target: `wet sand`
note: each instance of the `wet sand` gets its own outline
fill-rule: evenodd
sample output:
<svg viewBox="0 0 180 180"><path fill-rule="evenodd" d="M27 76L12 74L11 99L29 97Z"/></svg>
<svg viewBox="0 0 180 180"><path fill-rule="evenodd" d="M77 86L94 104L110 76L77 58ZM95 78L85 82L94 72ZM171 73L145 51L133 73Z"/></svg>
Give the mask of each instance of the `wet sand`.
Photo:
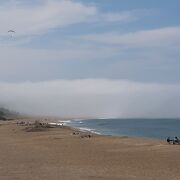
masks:
<svg viewBox="0 0 180 180"><path fill-rule="evenodd" d="M17 125L13 122L1 123L0 128L0 180L147 180L180 180L180 145L169 145L162 141L138 138L120 137L104 136L94 135L90 138L86 137L82 138L82 134L73 135L74 130L67 127L59 128L52 128L39 132L27 132L23 129L27 127Z"/></svg>

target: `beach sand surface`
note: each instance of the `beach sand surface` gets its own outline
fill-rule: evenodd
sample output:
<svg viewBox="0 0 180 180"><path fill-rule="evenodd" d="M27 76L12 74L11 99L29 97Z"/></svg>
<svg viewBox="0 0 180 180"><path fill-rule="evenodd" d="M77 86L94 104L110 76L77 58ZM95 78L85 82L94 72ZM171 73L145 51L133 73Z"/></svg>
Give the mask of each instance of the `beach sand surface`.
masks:
<svg viewBox="0 0 180 180"><path fill-rule="evenodd" d="M24 126L17 125L13 120L12 122L0 123L0 180L180 180L180 145L169 145L164 141L138 138L118 137L94 135L90 138L84 136L84 134L79 134L73 135L74 130L68 127L58 128L49 128L43 131L38 132L27 132Z"/></svg>

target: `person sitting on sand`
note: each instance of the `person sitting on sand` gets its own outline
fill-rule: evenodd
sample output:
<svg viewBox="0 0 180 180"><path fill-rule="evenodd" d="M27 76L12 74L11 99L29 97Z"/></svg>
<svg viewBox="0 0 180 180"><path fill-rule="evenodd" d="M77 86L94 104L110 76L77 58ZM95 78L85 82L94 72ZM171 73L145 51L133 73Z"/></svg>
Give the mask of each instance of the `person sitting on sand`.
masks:
<svg viewBox="0 0 180 180"><path fill-rule="evenodd" d="M169 136L167 139L168 144L169 142L169 145L172 140L171 140Z"/></svg>
<svg viewBox="0 0 180 180"><path fill-rule="evenodd" d="M178 137L175 137L174 139L174 143L180 144L180 141Z"/></svg>

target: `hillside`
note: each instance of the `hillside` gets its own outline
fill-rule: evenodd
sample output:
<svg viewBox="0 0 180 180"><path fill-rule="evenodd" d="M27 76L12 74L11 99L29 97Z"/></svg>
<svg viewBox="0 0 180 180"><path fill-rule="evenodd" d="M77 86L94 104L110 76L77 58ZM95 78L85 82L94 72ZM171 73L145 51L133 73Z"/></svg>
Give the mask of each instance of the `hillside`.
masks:
<svg viewBox="0 0 180 180"><path fill-rule="evenodd" d="M14 117L18 116L19 114L19 113L12 111L2 107L0 107L0 120L5 120L3 121L11 119Z"/></svg>

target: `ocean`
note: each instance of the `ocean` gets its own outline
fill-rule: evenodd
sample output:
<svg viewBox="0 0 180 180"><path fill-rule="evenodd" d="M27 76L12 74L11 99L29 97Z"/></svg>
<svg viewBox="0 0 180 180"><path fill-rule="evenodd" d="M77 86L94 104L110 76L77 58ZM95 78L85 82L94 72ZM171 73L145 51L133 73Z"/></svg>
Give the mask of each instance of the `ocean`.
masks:
<svg viewBox="0 0 180 180"><path fill-rule="evenodd" d="M80 129L82 131L90 131L94 133L105 135L121 136L140 137L152 138L161 139L165 139L168 137L172 137L172 138L176 136L180 137L180 119L91 119L87 120L72 120L67 122L67 125Z"/></svg>

